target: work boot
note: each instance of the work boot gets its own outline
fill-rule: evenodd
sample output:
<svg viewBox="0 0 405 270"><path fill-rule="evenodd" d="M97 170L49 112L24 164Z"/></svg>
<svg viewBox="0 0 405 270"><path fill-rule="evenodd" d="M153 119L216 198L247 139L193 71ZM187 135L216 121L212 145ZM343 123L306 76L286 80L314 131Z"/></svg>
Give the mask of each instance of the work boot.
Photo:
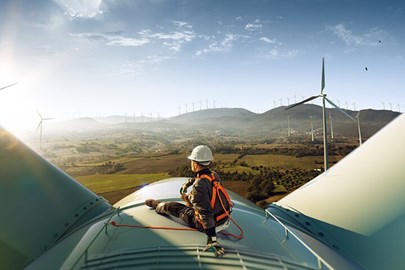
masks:
<svg viewBox="0 0 405 270"><path fill-rule="evenodd" d="M158 205L161 202L153 199L148 199L145 201L145 205L146 205L154 209L156 209Z"/></svg>

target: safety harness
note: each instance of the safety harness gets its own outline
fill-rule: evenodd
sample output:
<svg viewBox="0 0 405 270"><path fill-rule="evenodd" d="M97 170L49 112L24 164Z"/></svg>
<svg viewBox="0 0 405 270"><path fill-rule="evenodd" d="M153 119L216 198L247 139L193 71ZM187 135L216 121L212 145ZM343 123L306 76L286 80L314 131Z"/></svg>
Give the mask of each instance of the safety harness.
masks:
<svg viewBox="0 0 405 270"><path fill-rule="evenodd" d="M210 203L211 209L214 211L216 203L216 200L219 199L221 207L221 212L214 214L214 217L217 224L219 223L225 218L229 217L230 214L232 210L233 204L227 192L221 184L216 180L214 171L210 175L206 174L197 175L197 177L201 179L204 178L210 181L212 185L212 195ZM227 202L228 207L225 207L225 206L223 202L223 198L225 198Z"/></svg>

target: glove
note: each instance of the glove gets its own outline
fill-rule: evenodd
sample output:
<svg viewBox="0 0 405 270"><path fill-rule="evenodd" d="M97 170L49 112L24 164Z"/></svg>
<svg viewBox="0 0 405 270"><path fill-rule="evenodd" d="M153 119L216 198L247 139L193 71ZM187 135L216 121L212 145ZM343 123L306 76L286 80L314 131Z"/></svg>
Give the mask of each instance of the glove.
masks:
<svg viewBox="0 0 405 270"><path fill-rule="evenodd" d="M187 192L188 187L189 187L194 183L195 179L196 178L190 178L181 186L180 190L180 194L186 194Z"/></svg>
<svg viewBox="0 0 405 270"><path fill-rule="evenodd" d="M216 257L220 257L224 255L225 253L225 251L223 247L216 241L216 237L214 236L210 237L208 237L207 242L207 246L204 248L203 252L210 251L208 252L213 252Z"/></svg>
<svg viewBox="0 0 405 270"><path fill-rule="evenodd" d="M180 194L182 195L187 193L188 186L186 186L186 182L185 185L184 183L180 189Z"/></svg>

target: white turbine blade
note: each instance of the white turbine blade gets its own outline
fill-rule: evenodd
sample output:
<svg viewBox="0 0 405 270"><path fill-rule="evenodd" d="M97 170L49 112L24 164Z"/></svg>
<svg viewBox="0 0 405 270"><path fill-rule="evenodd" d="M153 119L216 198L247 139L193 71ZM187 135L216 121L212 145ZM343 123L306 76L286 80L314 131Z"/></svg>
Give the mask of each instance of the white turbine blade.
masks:
<svg viewBox="0 0 405 270"><path fill-rule="evenodd" d="M315 96L312 96L302 101L291 105L284 109L287 110L288 110L292 108L307 102L317 98L321 96L319 95Z"/></svg>
<svg viewBox="0 0 405 270"><path fill-rule="evenodd" d="M53 118L45 118L42 120L51 120L55 118Z"/></svg>
<svg viewBox="0 0 405 270"><path fill-rule="evenodd" d="M356 118L359 118L360 112L360 110L359 110L357 115Z"/></svg>
<svg viewBox="0 0 405 270"><path fill-rule="evenodd" d="M325 97L325 100L330 104L336 108L345 115L349 118L355 122L357 121L351 116L344 111L335 104L332 101Z"/></svg>
<svg viewBox="0 0 405 270"><path fill-rule="evenodd" d="M18 83L14 83L9 85L8 85L0 88L0 90L2 90L9 87L14 85Z"/></svg>
<svg viewBox="0 0 405 270"><path fill-rule="evenodd" d="M38 110L37 113L41 119L41 123L42 122L43 118L41 114L40 114Z"/></svg>
<svg viewBox="0 0 405 270"><path fill-rule="evenodd" d="M41 121L40 121L36 130L37 133L39 131L37 130L41 127L42 123L42 118Z"/></svg>
<svg viewBox="0 0 405 270"><path fill-rule="evenodd" d="M324 58L322 58L322 68L321 83L321 94L322 94L325 87L325 80L324 65Z"/></svg>

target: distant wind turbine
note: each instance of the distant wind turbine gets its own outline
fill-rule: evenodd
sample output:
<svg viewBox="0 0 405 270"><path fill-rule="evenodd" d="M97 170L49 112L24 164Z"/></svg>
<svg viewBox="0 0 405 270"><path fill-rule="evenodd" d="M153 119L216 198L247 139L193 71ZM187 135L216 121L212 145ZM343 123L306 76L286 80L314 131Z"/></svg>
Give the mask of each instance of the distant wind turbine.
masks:
<svg viewBox="0 0 405 270"><path fill-rule="evenodd" d="M313 116L309 116L310 120L311 128L311 139L313 143L314 140L314 135L313 120Z"/></svg>
<svg viewBox="0 0 405 270"><path fill-rule="evenodd" d="M214 98L213 103L213 107L215 110L216 106L216 100Z"/></svg>
<svg viewBox="0 0 405 270"><path fill-rule="evenodd" d="M359 141L359 145L362 145L362 137L361 132L360 123L359 119L360 111L359 111L356 117L357 118L358 130Z"/></svg>
<svg viewBox="0 0 405 270"><path fill-rule="evenodd" d="M274 99L273 102L274 108L276 108L276 101Z"/></svg>
<svg viewBox="0 0 405 270"><path fill-rule="evenodd" d="M324 153L324 170L327 171L329 166L328 153L327 131L326 120L326 108L325 103L327 102L334 107L350 118L354 120L354 118L349 115L341 109L330 100L326 97L327 95L323 93L323 91L325 87L325 81L324 62L324 58L322 58L322 62L321 83L321 91L319 95L313 96L306 99L298 103L296 103L286 108L286 110L290 109L297 106L313 100L317 98L322 98L322 105L323 127L323 131Z"/></svg>
<svg viewBox="0 0 405 270"><path fill-rule="evenodd" d="M290 99L291 98L287 97L287 106L291 105L290 104Z"/></svg>
<svg viewBox="0 0 405 270"><path fill-rule="evenodd" d="M353 110L356 111L355 102L352 103L353 107Z"/></svg>
<svg viewBox="0 0 405 270"><path fill-rule="evenodd" d="M385 102L381 101L381 102L383 106L383 110L385 110Z"/></svg>
<svg viewBox="0 0 405 270"><path fill-rule="evenodd" d="M40 121L36 130L38 133L38 129L40 129L40 133L39 144L40 149L42 149L42 141L43 127L43 123L44 121L54 119L52 118L43 118L41 114L40 114L38 110L37 112L40 118Z"/></svg>
<svg viewBox="0 0 405 270"><path fill-rule="evenodd" d="M392 110L392 103L390 102L389 103L391 112Z"/></svg>
<svg viewBox="0 0 405 270"><path fill-rule="evenodd" d="M178 106L179 114L180 116L181 112L181 106Z"/></svg>

